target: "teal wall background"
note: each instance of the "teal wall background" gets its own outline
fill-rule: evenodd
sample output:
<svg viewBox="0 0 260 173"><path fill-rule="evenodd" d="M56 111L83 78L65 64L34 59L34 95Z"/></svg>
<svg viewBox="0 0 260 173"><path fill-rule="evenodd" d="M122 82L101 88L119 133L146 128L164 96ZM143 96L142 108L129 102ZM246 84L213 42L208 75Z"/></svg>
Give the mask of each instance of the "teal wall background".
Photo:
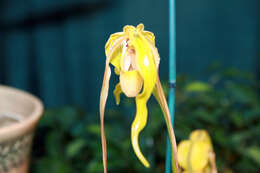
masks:
<svg viewBox="0 0 260 173"><path fill-rule="evenodd" d="M47 107L52 107L70 104L80 105L91 111L98 110L99 93L103 77L105 57L104 52L104 45L110 34L121 30L124 25L129 24L136 25L141 22L145 24L146 29L155 32L157 44L161 57L160 76L166 80L168 71L168 1L152 0L68 0L61 1L55 0L30 0L26 1L14 0L1 0L0 5L0 83L27 90L40 97ZM260 40L259 35L260 0L252 0L248 1L242 0L217 1L199 0L195 1L185 0L176 0L177 36L177 73L185 73L201 78L206 76L204 72L209 65L218 60L225 67L235 67L259 74L259 56ZM111 88L116 79L112 79ZM115 103L111 99L109 105Z"/></svg>

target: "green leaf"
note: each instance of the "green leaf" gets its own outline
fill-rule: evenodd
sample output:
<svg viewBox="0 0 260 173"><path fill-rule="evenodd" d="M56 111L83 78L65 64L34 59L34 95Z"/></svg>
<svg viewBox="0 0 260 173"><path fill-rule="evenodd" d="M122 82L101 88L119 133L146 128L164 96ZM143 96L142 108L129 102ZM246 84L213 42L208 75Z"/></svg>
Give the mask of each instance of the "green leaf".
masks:
<svg viewBox="0 0 260 173"><path fill-rule="evenodd" d="M256 107L255 109L251 109L247 111L243 114L244 116L244 123L249 124L258 119L259 119L260 111L260 107Z"/></svg>
<svg viewBox="0 0 260 173"><path fill-rule="evenodd" d="M100 126L96 124L91 124L86 127L87 128L87 132L94 135L100 136Z"/></svg>
<svg viewBox="0 0 260 173"><path fill-rule="evenodd" d="M252 159L259 165L260 165L260 147L258 146L252 146L248 148L243 151L244 154Z"/></svg>
<svg viewBox="0 0 260 173"><path fill-rule="evenodd" d="M45 147L49 156L56 157L60 156L64 153L62 151L63 149L63 142L64 142L63 138L63 134L57 131L53 131L51 134L50 132L46 138L46 145Z"/></svg>
<svg viewBox="0 0 260 173"><path fill-rule="evenodd" d="M228 81L230 82L226 82L226 88L229 90L225 91L230 94L234 101L239 102L245 104L243 103L254 105L256 105L258 101L258 97L257 90L252 88L252 87L232 82Z"/></svg>
<svg viewBox="0 0 260 173"><path fill-rule="evenodd" d="M84 139L78 139L74 141L69 144L68 145L66 149L66 155L70 158L76 156L78 154L80 154L80 152L85 145L86 143Z"/></svg>
<svg viewBox="0 0 260 173"><path fill-rule="evenodd" d="M52 173L70 173L72 172L71 165L70 165L61 158L59 157L54 157L52 158L47 157L43 158L39 161L38 161L36 165L37 171L37 173L47 173L45 172Z"/></svg>
<svg viewBox="0 0 260 173"><path fill-rule="evenodd" d="M237 145L241 145L245 143L248 138L250 138L251 133L249 132L251 131L241 131L243 132L239 131L241 132L239 132L234 133L233 131L232 137L231 135L230 140L234 146L235 148L236 146Z"/></svg>
<svg viewBox="0 0 260 173"><path fill-rule="evenodd" d="M89 162L87 167L86 168L85 172L88 173L92 173L92 172L94 173L103 172L103 165L101 160L91 160L93 161Z"/></svg>
<svg viewBox="0 0 260 173"><path fill-rule="evenodd" d="M187 85L186 84L185 90L188 92L206 92L212 90L212 87L208 84L203 82L197 81L190 83Z"/></svg>

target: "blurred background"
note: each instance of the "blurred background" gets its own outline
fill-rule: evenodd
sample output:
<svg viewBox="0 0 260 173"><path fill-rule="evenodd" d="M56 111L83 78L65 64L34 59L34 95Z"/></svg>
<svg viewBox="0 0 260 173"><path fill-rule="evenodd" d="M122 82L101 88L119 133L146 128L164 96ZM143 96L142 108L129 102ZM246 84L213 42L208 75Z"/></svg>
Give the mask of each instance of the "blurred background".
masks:
<svg viewBox="0 0 260 173"><path fill-rule="evenodd" d="M101 151L98 114L99 96L103 77L105 61L104 46L110 34L121 31L125 24L137 25L144 22L145 29L153 32L156 37L156 43L161 57L160 74L167 94L168 62L168 1L148 0L67 0L63 1L53 0L31 0L27 1L9 0L1 0L0 5L0 83L29 91L43 100L46 110L36 134L33 151L31 172L41 173L47 170L51 173L82 172L93 173L102 171ZM195 129L202 128L210 131L217 155L217 164L220 172L259 172L260 168L260 99L259 87L260 67L260 40L259 36L260 24L260 1L256 0L246 1L242 0L216 1L199 0L195 1L181 0L176 0L176 16L177 70L178 78L176 114L175 126L177 141L187 138L190 132ZM130 145L130 124L135 113L133 100L124 98L120 107L115 107L115 101L110 91L106 115L109 151L108 156L110 172L163 172L165 155L165 133L160 133L166 129L159 107L153 100L149 103L151 115L149 119L148 126L141 135L141 146L145 154L152 163L152 168L146 169L138 162ZM118 80L112 76L111 85L111 91Z"/></svg>

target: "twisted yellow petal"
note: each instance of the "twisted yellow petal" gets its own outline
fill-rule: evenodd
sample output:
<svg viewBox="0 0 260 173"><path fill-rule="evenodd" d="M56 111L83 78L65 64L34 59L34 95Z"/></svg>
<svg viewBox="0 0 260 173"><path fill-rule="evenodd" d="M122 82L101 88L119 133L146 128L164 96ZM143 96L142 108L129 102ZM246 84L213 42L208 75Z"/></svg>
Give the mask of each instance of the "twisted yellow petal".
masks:
<svg viewBox="0 0 260 173"><path fill-rule="evenodd" d="M109 86L109 82L111 74L111 70L109 66L110 61L115 57L116 57L117 53L115 54L116 50L117 52L122 42L125 38L121 36L115 34L114 36L110 37L110 38L112 41L108 41L105 48L106 48L106 61L104 75L101 91L100 98L100 108L99 106L100 111L100 115L101 131L102 151L102 157L103 161L104 173L107 173L107 150L105 133L104 124L104 115L106 102L108 94Z"/></svg>
<svg viewBox="0 0 260 173"><path fill-rule="evenodd" d="M107 60L104 75L104 77L101 91L100 100L100 114L101 128L101 132L102 150L102 154L104 170L104 173L107 173L107 157L106 140L104 126L104 115L106 102L108 94L109 84L109 80L111 75L111 71L109 66L109 62Z"/></svg>
<svg viewBox="0 0 260 173"><path fill-rule="evenodd" d="M171 123L171 119L169 110L167 102L162 88L161 81L160 83L158 72L157 74L157 80L156 87L153 94L160 105L161 108L163 112L164 118L166 122L167 127L170 141L171 145L172 155L172 172L175 173L179 173L180 171L179 169L177 159L178 161L177 152L177 148L175 136L173 128Z"/></svg>
<svg viewBox="0 0 260 173"><path fill-rule="evenodd" d="M148 113L146 104L151 95L153 90L156 83L156 68L152 54L149 47L149 44L146 39L142 37L142 33L138 32L140 31L135 31L131 32L130 30L129 36L130 42L131 44L134 48L136 52L137 68L139 72L143 79L144 84L143 85L143 90L136 98L136 108L137 110L135 118L132 124L131 133L131 139L134 150L137 156L142 163L147 167L149 167L149 164L141 152L140 149L138 141L139 134L145 126L147 121L147 117ZM138 28L142 30L142 27Z"/></svg>

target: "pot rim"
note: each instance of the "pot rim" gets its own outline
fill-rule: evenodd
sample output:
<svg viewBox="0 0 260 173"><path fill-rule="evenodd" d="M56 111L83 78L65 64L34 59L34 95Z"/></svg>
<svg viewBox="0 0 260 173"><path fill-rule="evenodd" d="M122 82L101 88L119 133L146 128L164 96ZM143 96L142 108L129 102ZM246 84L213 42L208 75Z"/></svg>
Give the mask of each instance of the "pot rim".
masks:
<svg viewBox="0 0 260 173"><path fill-rule="evenodd" d="M30 131L35 127L43 112L43 105L41 101L36 97L29 93L12 87L1 85L0 86L0 90L10 93L15 94L20 97L24 97L28 99L33 105L33 110L29 116L20 122L18 123L11 124L7 126L3 127L0 128L0 142L9 139L14 138L18 136L24 135L26 133Z"/></svg>

